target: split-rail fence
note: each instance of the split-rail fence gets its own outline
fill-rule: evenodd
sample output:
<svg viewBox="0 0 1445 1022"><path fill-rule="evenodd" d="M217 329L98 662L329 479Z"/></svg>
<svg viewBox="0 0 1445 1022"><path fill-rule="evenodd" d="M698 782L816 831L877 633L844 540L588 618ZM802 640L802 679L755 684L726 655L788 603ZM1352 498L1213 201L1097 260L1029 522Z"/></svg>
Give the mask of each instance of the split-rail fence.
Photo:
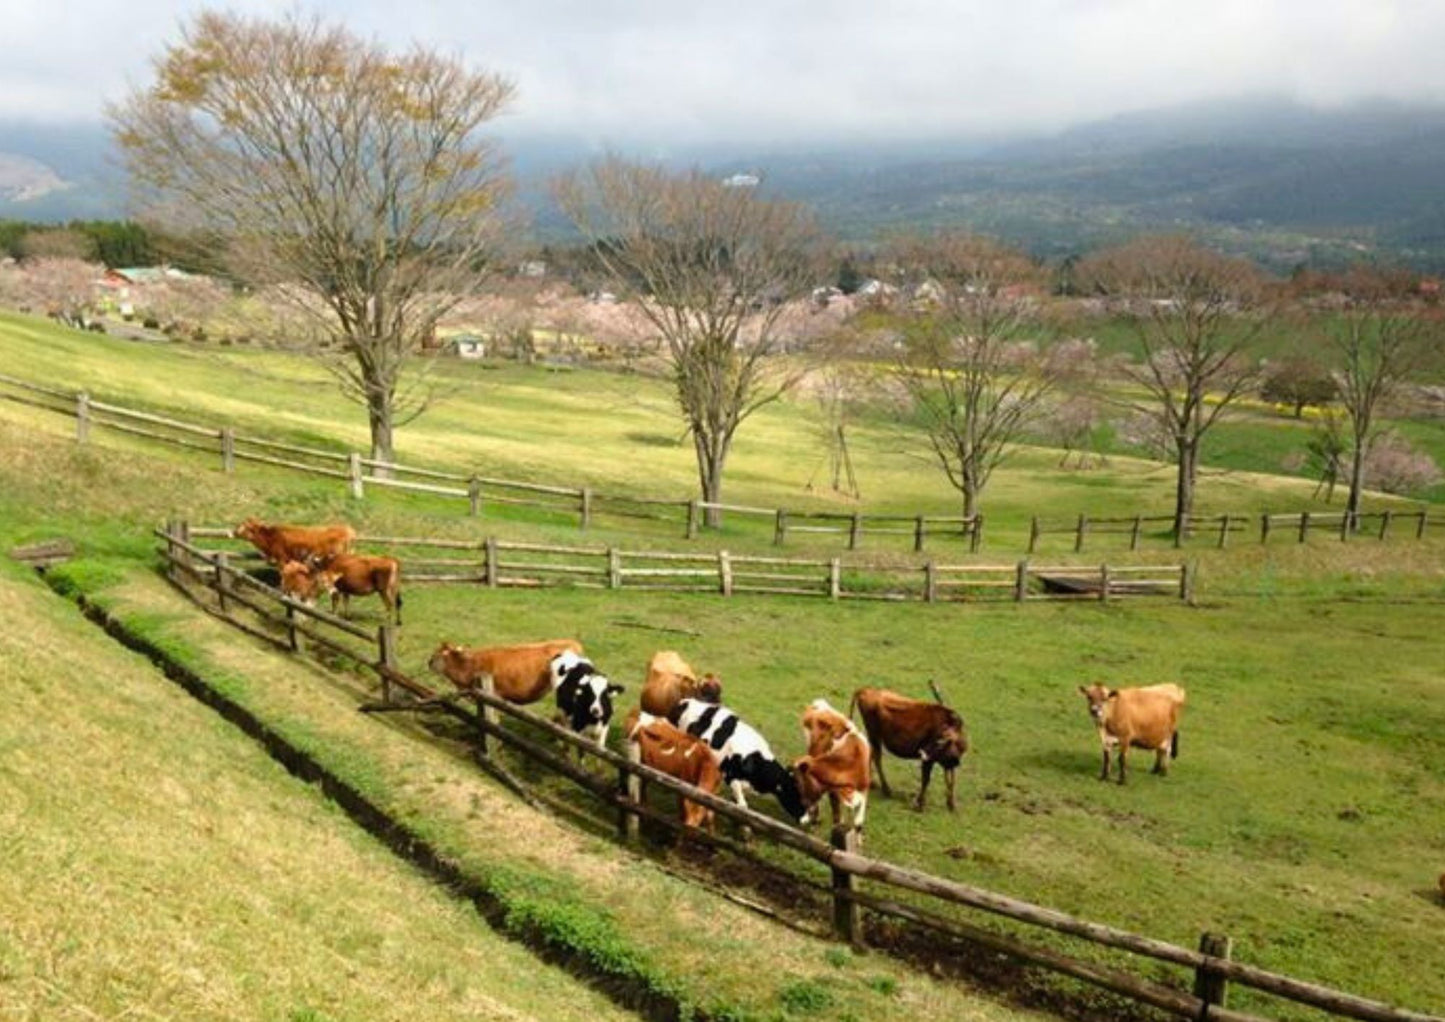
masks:
<svg viewBox="0 0 1445 1022"><path fill-rule="evenodd" d="M398 668L394 625L384 624L373 631L296 601L227 562L225 554L195 547L174 524L155 532L167 575L203 608L254 635L302 654L308 643L376 674L382 699L362 710L445 713L468 725L481 765L492 768L501 745L569 780L597 801L625 841L639 841L642 819L699 840L722 845L827 896L837 938L862 946L867 940L869 918L900 920L943 939L983 948L1021 963L1070 977L1179 1018L1225 1022L1269 1022L1269 1018L1226 1006L1231 983L1342 1017L1377 1022L1445 1022L1445 1017L1405 1009L1233 960L1229 937L1205 932L1197 950L1083 919L1057 910L863 855L855 833L836 829L826 841L777 819L726 801L641 764L633 745L625 755L608 749L494 695L487 677L474 693L446 695ZM743 831L826 869L826 878L794 872L726 839L683 828L676 815L656 809L646 797L646 786L668 791L708 807ZM1188 990L1113 964L1084 960L1017 933L1047 930L1094 946L1185 969ZM1007 934L969 919L963 909L1012 921L1018 929ZM261 627L236 617L239 606L251 610ZM572 751L591 767L571 762Z"/></svg>

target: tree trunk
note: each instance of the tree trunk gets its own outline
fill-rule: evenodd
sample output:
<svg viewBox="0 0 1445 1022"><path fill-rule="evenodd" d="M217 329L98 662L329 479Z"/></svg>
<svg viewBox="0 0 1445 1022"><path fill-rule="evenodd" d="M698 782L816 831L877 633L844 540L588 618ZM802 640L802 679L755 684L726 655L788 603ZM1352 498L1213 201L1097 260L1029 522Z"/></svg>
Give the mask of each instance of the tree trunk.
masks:
<svg viewBox="0 0 1445 1022"><path fill-rule="evenodd" d="M1345 512L1353 524L1360 510L1363 486L1364 461L1366 453L1365 449L1366 445L1362 438L1357 438L1352 453L1349 490ZM1351 531L1355 531L1352 523Z"/></svg>
<svg viewBox="0 0 1445 1022"><path fill-rule="evenodd" d="M383 397L373 396L368 407L368 413L371 437L371 458L376 461L394 463L394 429L391 412L390 402ZM391 474L390 470L373 466L372 474L381 478L389 478Z"/></svg>
<svg viewBox="0 0 1445 1022"><path fill-rule="evenodd" d="M1181 441L1178 445L1178 472L1176 488L1175 533L1181 540L1189 536L1189 523L1192 512L1197 471L1198 442Z"/></svg>
<svg viewBox="0 0 1445 1022"><path fill-rule="evenodd" d="M962 490L963 500L963 515L967 520L976 513L979 501L981 488L973 473L965 471L964 476L964 485Z"/></svg>
<svg viewBox="0 0 1445 1022"><path fill-rule="evenodd" d="M706 503L720 503L723 469L728 452L728 444L726 440L705 437L694 429L694 437L702 499ZM714 507L705 508L704 522L708 528L718 528L721 523L721 511Z"/></svg>

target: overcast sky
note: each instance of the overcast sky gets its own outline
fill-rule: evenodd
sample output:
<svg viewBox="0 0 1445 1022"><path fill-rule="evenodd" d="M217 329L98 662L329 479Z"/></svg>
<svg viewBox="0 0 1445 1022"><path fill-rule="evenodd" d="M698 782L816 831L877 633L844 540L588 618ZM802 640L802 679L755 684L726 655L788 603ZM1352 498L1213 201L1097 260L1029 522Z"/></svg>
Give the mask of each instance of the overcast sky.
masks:
<svg viewBox="0 0 1445 1022"><path fill-rule="evenodd" d="M1057 128L1126 111L1243 94L1276 94L1326 106L1368 97L1445 101L1445 0L1002 0L710 0L450 0L402 3L327 1L302 6L390 44L436 45L515 79L519 96L503 125L504 134L556 133L592 144L624 145L745 141L760 143L916 139ZM172 0L0 0L0 120L96 121L105 102L148 79L148 57L176 35L180 20L203 5ZM231 0L228 9L272 15L299 8L293 4Z"/></svg>

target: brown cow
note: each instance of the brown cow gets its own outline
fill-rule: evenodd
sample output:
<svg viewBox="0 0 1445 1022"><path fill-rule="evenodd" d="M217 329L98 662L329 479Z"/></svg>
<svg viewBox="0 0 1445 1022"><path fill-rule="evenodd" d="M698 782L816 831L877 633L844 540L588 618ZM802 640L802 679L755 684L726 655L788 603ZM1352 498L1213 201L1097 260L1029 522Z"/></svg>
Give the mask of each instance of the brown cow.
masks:
<svg viewBox="0 0 1445 1022"><path fill-rule="evenodd" d="M337 613L339 603L342 614L349 616L349 600L351 596L380 595L390 620L393 616L397 625L401 624L400 562L392 557L342 554L331 559L326 567L312 567L297 561L287 561L281 569L281 590L289 596L313 604L323 592L330 593L332 613Z"/></svg>
<svg viewBox="0 0 1445 1022"><path fill-rule="evenodd" d="M628 733L629 739L639 745L642 763L712 794L716 794L721 781L721 772L713 752L707 744L667 722L644 713L639 715L637 722ZM696 828L704 827L715 833L715 813L711 809L685 798L680 798L680 812L684 825Z"/></svg>
<svg viewBox="0 0 1445 1022"><path fill-rule="evenodd" d="M901 758L921 760L921 786L914 808L923 810L932 770L935 764L943 767L947 790L947 804L950 811L955 810L956 769L969 746L964 721L958 713L940 703L917 700L888 690L864 688L853 693L849 717L859 710L872 750L872 758L885 796L892 796L882 768L883 750Z"/></svg>
<svg viewBox="0 0 1445 1022"><path fill-rule="evenodd" d="M308 564L324 564L336 555L347 552L356 538L355 530L345 523L321 526L267 525L249 516L232 532L235 537L249 541L270 561L280 567L290 560Z"/></svg>
<svg viewBox="0 0 1445 1022"><path fill-rule="evenodd" d="M429 660L429 669L446 677L460 690L467 691L476 687L482 674L492 674L496 694L512 703L525 704L535 702L550 693L552 688L551 660L566 650L582 655L583 648L579 641L564 639L510 646L470 648L443 642Z"/></svg>
<svg viewBox="0 0 1445 1022"><path fill-rule="evenodd" d="M842 809L846 804L851 814L850 828L862 831L864 823L870 778L870 747L867 740L854 724L822 699L817 699L804 712L802 720L809 751L793 763L803 801L808 811L803 822L809 826L816 822L819 803L825 794L829 797L834 828L842 826Z"/></svg>
<svg viewBox="0 0 1445 1022"><path fill-rule="evenodd" d="M721 684L716 675L708 674L699 679L693 669L678 653L669 650L656 652L650 660L640 700L643 712L664 718L669 716L678 703L687 698L694 698L713 703L720 702Z"/></svg>
<svg viewBox="0 0 1445 1022"><path fill-rule="evenodd" d="M1152 773L1167 774L1167 757L1178 758L1178 723L1180 711L1186 700L1185 690L1176 684L1168 683L1148 687L1111 689L1099 684L1077 687L1088 702L1089 713L1095 724L1103 747L1103 764L1100 780L1108 779L1111 747L1118 749L1118 784L1125 784L1127 752L1132 746L1156 751L1156 761Z"/></svg>

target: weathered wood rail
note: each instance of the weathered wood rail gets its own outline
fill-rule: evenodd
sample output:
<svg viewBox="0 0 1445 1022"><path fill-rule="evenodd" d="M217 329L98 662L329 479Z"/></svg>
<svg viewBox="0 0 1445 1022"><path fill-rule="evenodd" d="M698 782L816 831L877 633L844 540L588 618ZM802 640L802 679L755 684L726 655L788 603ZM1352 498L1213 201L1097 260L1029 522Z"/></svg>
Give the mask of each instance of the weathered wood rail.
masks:
<svg viewBox="0 0 1445 1022"><path fill-rule="evenodd" d="M1128 550L1138 550L1142 539L1162 534L1176 549L1192 541L1203 541L1224 550L1235 536L1243 536L1258 528L1258 542L1265 543L1282 536L1304 544L1311 532L1322 532L1343 542L1361 538L1387 539L1393 533L1424 540L1430 528L1445 525L1445 517L1431 518L1428 509L1408 510L1389 509L1369 512L1304 512L1249 514L1227 513L1205 516L1186 516L1183 530L1176 530L1174 515L1149 515L1092 517L1082 514L1071 520L1047 520L1032 516L1027 551L1034 554L1045 535L1071 536L1075 553L1083 551L1090 536L1127 536Z"/></svg>
<svg viewBox="0 0 1445 1022"><path fill-rule="evenodd" d="M711 554L671 551L632 551L610 546L561 545L512 542L492 537L477 540L361 535L357 543L402 552L404 579L410 583L447 583L530 588L561 586L588 588L714 593L727 597L743 594L810 596L837 600L881 600L901 602L960 602L1088 599L1102 601L1125 597L1162 596L1191 599L1192 575L1187 564L1157 565L1039 566L1023 560L1012 564L939 564L932 560L916 566L846 562L840 557L817 559L739 555L723 550ZM187 539L232 540L230 528L181 524ZM227 552L236 561L260 561L260 555L236 541ZM445 551L445 557L414 553L428 550Z"/></svg>
<svg viewBox="0 0 1445 1022"><path fill-rule="evenodd" d="M804 886L829 892L832 924L839 939L862 945L867 939L868 915L900 919L950 939L981 946L1027 964L1068 976L1181 1018L1230 1022L1268 1022L1268 1017L1232 1009L1226 1005L1230 983L1341 1017L1376 1022L1445 1022L1445 1017L1406 1009L1232 960L1228 939L1206 932L1196 950L1091 921L1030 902L862 855L857 838L836 830L827 842L777 819L712 795L641 764L631 746L624 756L495 696L486 677L477 691L448 696L398 669L393 625L378 628L374 648L358 647L353 640L374 638L368 630L292 600L237 568L223 551L204 550L190 541L179 522L155 531L166 574L205 610L282 648L304 653L308 641L375 673L383 701L362 708L445 713L467 724L483 767L492 768L501 745L551 770L591 796L612 820L622 840L638 841L641 820L733 849L760 864L795 877ZM827 870L827 881L793 871L731 842L684 828L674 814L657 809L647 800L646 787L664 790L704 805L745 831ZM1091 946L1183 968L1188 989L1140 976L1120 966L1082 959L1046 944L970 921L960 910L1005 919L1023 931L1044 930ZM236 606L244 606L278 633L257 629L235 617ZM894 897L861 888L862 883L898 894ZM572 762L568 753L578 753L590 768Z"/></svg>

